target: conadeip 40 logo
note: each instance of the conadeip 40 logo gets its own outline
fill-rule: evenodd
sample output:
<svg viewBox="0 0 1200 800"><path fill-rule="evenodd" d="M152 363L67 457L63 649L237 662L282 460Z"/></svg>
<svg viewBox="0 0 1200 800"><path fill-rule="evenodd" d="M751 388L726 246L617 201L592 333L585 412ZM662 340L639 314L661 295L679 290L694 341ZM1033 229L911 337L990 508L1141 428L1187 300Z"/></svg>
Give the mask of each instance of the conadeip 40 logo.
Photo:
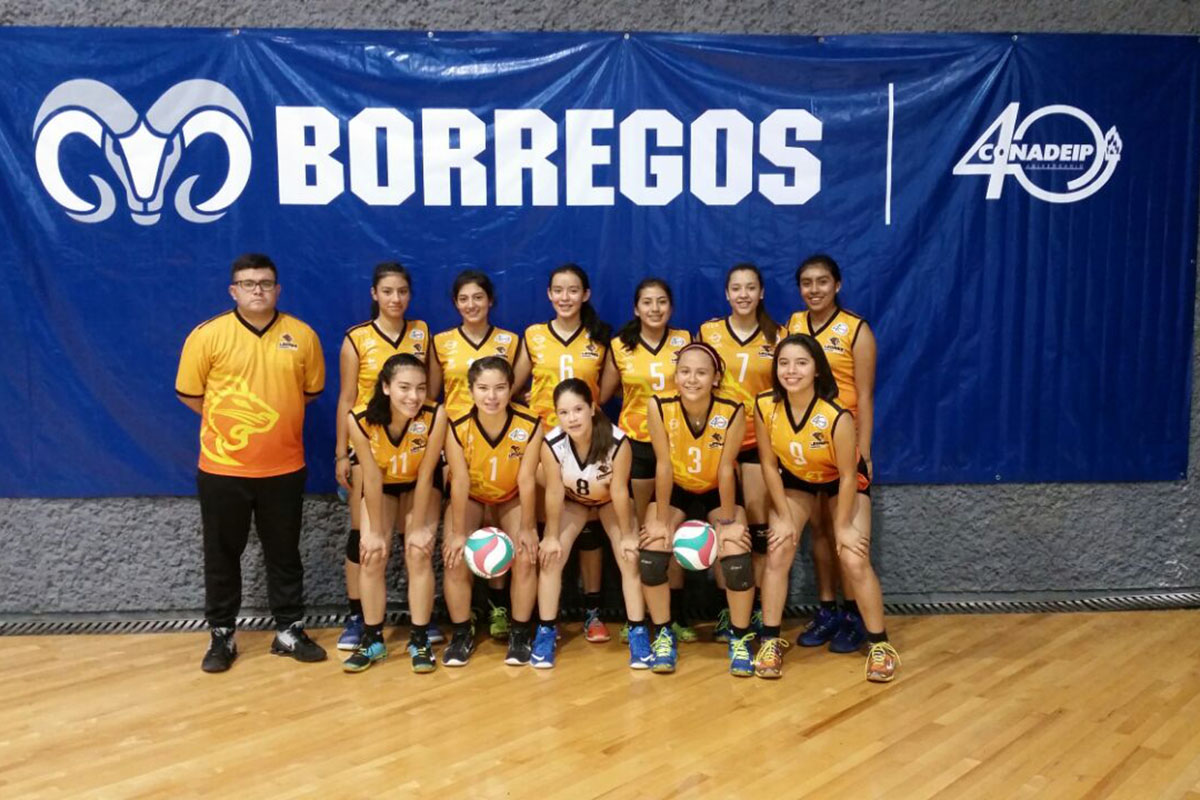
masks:
<svg viewBox="0 0 1200 800"><path fill-rule="evenodd" d="M74 192L63 175L60 158L64 140L76 134L87 138L101 151L124 191L125 202L134 222L148 226L160 221L167 185L186 148L205 135L212 135L222 141L228 155L228 166L221 186L208 198L195 202L191 195L200 175L192 175L179 182L174 198L175 211L184 219L199 223L216 221L238 199L248 182L251 165L251 128L244 106L228 88L214 81L199 79L183 81L167 89L143 115L109 85L88 78L62 82L49 93L36 114L33 130L36 168L46 192L77 222L94 223L108 219L118 207L117 195L109 181L95 174L88 175L100 195L96 201L84 199Z"/></svg>
<svg viewBox="0 0 1200 800"><path fill-rule="evenodd" d="M1013 102L1006 108L955 165L953 175L981 175L989 177L986 196L989 200L1000 199L1006 177L1011 176L1032 196L1050 203L1070 203L1089 197L1105 185L1111 177L1119 161L1123 144L1114 125L1104 133L1091 116L1076 107L1062 104L1043 106L1019 122L1019 103Z"/></svg>

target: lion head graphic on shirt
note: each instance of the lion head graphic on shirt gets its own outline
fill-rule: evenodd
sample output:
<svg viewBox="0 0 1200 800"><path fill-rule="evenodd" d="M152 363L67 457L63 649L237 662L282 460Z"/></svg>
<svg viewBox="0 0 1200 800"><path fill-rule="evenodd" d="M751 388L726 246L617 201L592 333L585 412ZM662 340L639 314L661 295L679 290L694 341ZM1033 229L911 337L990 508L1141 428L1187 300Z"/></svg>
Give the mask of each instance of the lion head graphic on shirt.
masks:
<svg viewBox="0 0 1200 800"><path fill-rule="evenodd" d="M201 446L205 455L215 463L237 466L242 464L231 454L246 447L253 435L270 431L279 420L279 413L251 391L244 378L236 378L217 389L207 402L204 425L212 435L211 447L206 437L201 436Z"/></svg>

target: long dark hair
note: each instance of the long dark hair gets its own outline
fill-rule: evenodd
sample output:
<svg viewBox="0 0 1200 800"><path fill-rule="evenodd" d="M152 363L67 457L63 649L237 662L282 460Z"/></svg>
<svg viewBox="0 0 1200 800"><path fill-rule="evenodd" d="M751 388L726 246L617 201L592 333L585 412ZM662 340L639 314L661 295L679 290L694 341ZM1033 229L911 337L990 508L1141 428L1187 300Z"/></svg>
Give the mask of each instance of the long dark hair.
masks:
<svg viewBox="0 0 1200 800"><path fill-rule="evenodd" d="M515 378L512 366L506 359L500 356L487 356L474 361L469 368L467 373L468 387L473 386L481 374L487 370L499 370L506 376L511 389Z"/></svg>
<svg viewBox="0 0 1200 800"><path fill-rule="evenodd" d="M593 426L591 444L587 453L583 466L607 461L613 442L613 434L612 423L604 412L595 402L590 388L586 382L578 378L568 378L558 384L553 393L553 401L556 407L561 395L568 393L575 394L593 407L592 422Z"/></svg>
<svg viewBox="0 0 1200 800"><path fill-rule="evenodd" d="M459 273L453 282L451 294L452 303L457 304L457 297L462 288L471 283L478 285L485 293L490 303L495 301L495 292L493 283L486 274L478 270L468 269Z"/></svg>
<svg viewBox="0 0 1200 800"><path fill-rule="evenodd" d="M592 341L607 346L612 333L611 326L599 319L598 315L590 301L584 301L581 306L580 313L580 320ZM575 263L565 263L552 271L549 277L548 288L552 285L554 277L563 273L568 273L577 277L580 281L584 292L590 291L590 283L586 272Z"/></svg>
<svg viewBox="0 0 1200 800"><path fill-rule="evenodd" d="M761 297L756 305L755 314L759 328L769 345L775 345L778 335L779 324L770 316ZM725 287L727 291L733 274L740 271L751 271L755 276L761 291L764 285L762 273L754 263L744 262L733 265L726 274Z"/></svg>
<svg viewBox="0 0 1200 800"><path fill-rule="evenodd" d="M791 345L801 346L807 350L814 362L816 369L814 384L814 391L817 396L827 401L832 401L837 397L838 389L827 358L821 345L810 334L791 334L778 343L774 353L771 376L774 399L780 401L786 399L787 393L778 378L778 365L782 349Z"/></svg>
<svg viewBox="0 0 1200 800"><path fill-rule="evenodd" d="M821 253L811 255L803 260L798 267L795 273L795 279L797 286L799 286L803 272L808 268L812 266L823 266L828 270L835 283L841 283L842 277L840 268L836 261L829 255Z"/></svg>
<svg viewBox="0 0 1200 800"><path fill-rule="evenodd" d="M383 278L389 275L399 275L404 279L411 293L412 281L409 271L400 262L386 261L375 265L372 281L372 288L376 289ZM380 307L377 301L372 300L370 316L371 321L379 317Z"/></svg>
<svg viewBox="0 0 1200 800"><path fill-rule="evenodd" d="M368 402L365 414L366 421L370 424L388 426L392 421L392 413L390 397L384 393L383 387L391 382L398 370L405 368L416 368L426 375L426 365L411 353L399 353L388 358L385 362L379 373L372 396Z"/></svg>
<svg viewBox="0 0 1200 800"><path fill-rule="evenodd" d="M627 351L632 351L640 338L641 328L641 321L635 314L633 318L618 330L617 337ZM663 279L655 277L650 277L642 280L635 288L634 305L635 309L640 298L641 293L648 288L655 287L662 288L673 308L674 303L672 292L668 283Z"/></svg>

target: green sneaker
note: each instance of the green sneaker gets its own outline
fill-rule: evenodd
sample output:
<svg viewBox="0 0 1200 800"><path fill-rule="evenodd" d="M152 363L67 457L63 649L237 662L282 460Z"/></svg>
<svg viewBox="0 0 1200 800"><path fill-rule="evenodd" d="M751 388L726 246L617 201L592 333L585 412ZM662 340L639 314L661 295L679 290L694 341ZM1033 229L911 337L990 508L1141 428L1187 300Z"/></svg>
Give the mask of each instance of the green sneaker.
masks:
<svg viewBox="0 0 1200 800"><path fill-rule="evenodd" d="M676 672L677 652L676 639L672 628L664 628L660 629L651 646L653 657L651 672L659 674L668 674Z"/></svg>
<svg viewBox="0 0 1200 800"><path fill-rule="evenodd" d="M687 643L693 643L698 641L698 635L694 628L688 626L684 626L676 622L672 622L672 630L678 642Z"/></svg>
<svg viewBox="0 0 1200 800"><path fill-rule="evenodd" d="M348 673L356 673L365 671L376 662L387 658L387 649L382 639L369 640L365 638L349 657L342 664L343 670Z"/></svg>
<svg viewBox="0 0 1200 800"><path fill-rule="evenodd" d="M490 624L489 631L491 638L499 640L507 640L509 636L509 629L510 627L508 609L503 606L496 606L492 605L490 613Z"/></svg>
<svg viewBox="0 0 1200 800"><path fill-rule="evenodd" d="M717 642L730 642L732 631L730 616L730 612L728 608L724 608L719 612L713 632L713 639Z"/></svg>
<svg viewBox="0 0 1200 800"><path fill-rule="evenodd" d="M619 639L622 644L627 644L629 640L630 627L627 621L621 627L619 631Z"/></svg>

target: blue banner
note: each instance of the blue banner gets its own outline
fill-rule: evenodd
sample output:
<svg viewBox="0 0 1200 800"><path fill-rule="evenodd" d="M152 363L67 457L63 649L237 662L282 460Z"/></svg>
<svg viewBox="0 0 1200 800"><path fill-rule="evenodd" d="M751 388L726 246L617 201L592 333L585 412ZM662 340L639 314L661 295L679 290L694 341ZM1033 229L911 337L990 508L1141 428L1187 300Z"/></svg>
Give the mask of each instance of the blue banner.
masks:
<svg viewBox="0 0 1200 800"><path fill-rule="evenodd" d="M600 314L617 325L630 317L633 284L651 273L668 278L677 294L674 324L689 327L727 312L723 276L733 262L755 261L767 275L768 308L782 321L801 304L792 274L802 257L820 250L843 265L842 304L869 319L879 343L874 461L882 482L1178 480L1186 475L1197 216L1197 84L1200 47L1194 37L927 35L825 37L0 28L0 156L3 160L0 315L0 495L75 496L191 493L198 446L198 418L174 399L173 380L181 344L193 325L228 308L228 266L239 252L268 252L280 267L281 307L313 325L322 340L331 380L305 425L312 490L331 490L337 353L344 330L368 315L370 270L378 260L399 259L415 273L412 315L439 331L456 323L448 286L462 267L486 269L499 288L493 323L518 330L552 315L543 291L551 267L572 260L589 270Z"/></svg>

